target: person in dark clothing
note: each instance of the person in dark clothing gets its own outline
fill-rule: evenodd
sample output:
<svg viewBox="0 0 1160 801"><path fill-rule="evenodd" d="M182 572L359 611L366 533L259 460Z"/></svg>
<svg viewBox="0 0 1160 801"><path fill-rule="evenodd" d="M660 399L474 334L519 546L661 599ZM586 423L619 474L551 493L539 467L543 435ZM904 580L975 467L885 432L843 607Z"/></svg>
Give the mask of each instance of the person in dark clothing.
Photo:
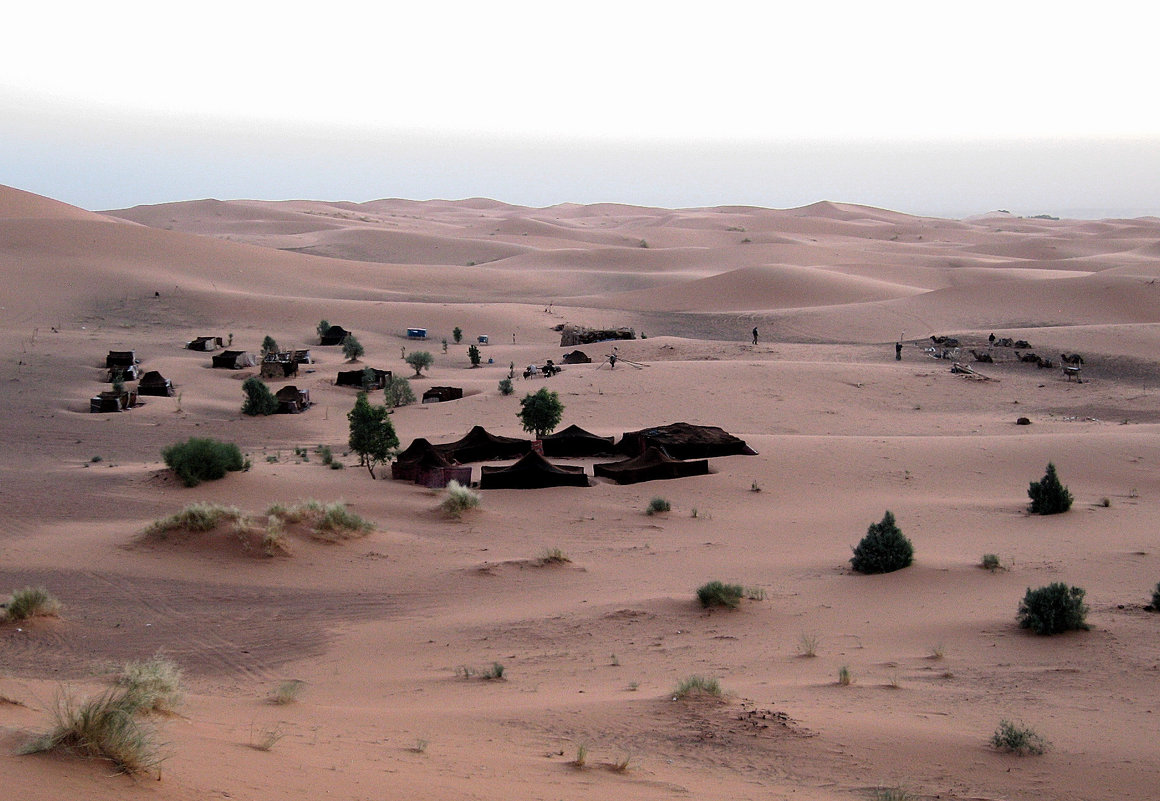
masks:
<svg viewBox="0 0 1160 801"><path fill-rule="evenodd" d="M754 327L752 331L752 344L757 346L758 342L758 328Z"/></svg>
<svg viewBox="0 0 1160 801"><path fill-rule="evenodd" d="M901 360L902 347L902 343L900 341L896 343L895 349L896 351L896 360Z"/></svg>

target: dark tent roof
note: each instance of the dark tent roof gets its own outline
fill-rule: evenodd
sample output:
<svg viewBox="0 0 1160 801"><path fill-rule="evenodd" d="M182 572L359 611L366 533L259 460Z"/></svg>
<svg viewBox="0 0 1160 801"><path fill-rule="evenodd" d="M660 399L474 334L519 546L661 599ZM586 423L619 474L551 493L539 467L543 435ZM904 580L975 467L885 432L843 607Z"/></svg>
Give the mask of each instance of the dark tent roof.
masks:
<svg viewBox="0 0 1160 801"><path fill-rule="evenodd" d="M593 359L581 350L575 350L565 354L562 358L562 363L567 364L576 364L591 363Z"/></svg>
<svg viewBox="0 0 1160 801"><path fill-rule="evenodd" d="M149 371L142 376L138 384L138 394L142 395L157 396L171 396L173 392L171 381L163 377L159 371Z"/></svg>
<svg viewBox="0 0 1160 801"><path fill-rule="evenodd" d="M613 437L602 437L587 431L575 425L571 425L561 431L542 437L544 455L558 457L583 457L616 454Z"/></svg>
<svg viewBox="0 0 1160 801"><path fill-rule="evenodd" d="M340 326L335 325L328 328L324 334L320 335L320 344L325 346L328 345L341 345L343 340L351 333Z"/></svg>
<svg viewBox="0 0 1160 801"><path fill-rule="evenodd" d="M425 438L416 438L407 449L400 453L392 464L392 479L399 480L414 481L429 487L445 487L448 481L454 479L465 485L471 483L471 468L458 465L447 459Z"/></svg>
<svg viewBox="0 0 1160 801"><path fill-rule="evenodd" d="M562 486L589 486L589 481L582 466L557 466L550 463L535 451L530 451L513 465L506 467L482 466L481 471L480 489L532 489Z"/></svg>
<svg viewBox="0 0 1160 801"><path fill-rule="evenodd" d="M481 426L475 426L461 439L452 443L434 445L435 449L445 456L461 463L475 462L496 459L506 459L517 458L531 451L532 444L530 440L493 435L489 433Z"/></svg>
<svg viewBox="0 0 1160 801"><path fill-rule="evenodd" d="M624 433L617 447L618 451L630 456L643 453L649 445L661 448L674 459L706 458L733 455L755 455L755 451L742 440L715 426L701 426L680 422L669 425L654 427Z"/></svg>
<svg viewBox="0 0 1160 801"><path fill-rule="evenodd" d="M392 375L391 370L384 370L377 368L370 367L362 369L338 372L335 381L335 386L350 386L363 387L363 378L365 370L369 369L373 371L375 378L372 388L383 388Z"/></svg>
<svg viewBox="0 0 1160 801"><path fill-rule="evenodd" d="M628 484L661 479L670 479L709 473L707 458L693 461L681 461L671 457L658 448L650 446L641 455L619 462L594 464L594 476L608 478L620 484Z"/></svg>

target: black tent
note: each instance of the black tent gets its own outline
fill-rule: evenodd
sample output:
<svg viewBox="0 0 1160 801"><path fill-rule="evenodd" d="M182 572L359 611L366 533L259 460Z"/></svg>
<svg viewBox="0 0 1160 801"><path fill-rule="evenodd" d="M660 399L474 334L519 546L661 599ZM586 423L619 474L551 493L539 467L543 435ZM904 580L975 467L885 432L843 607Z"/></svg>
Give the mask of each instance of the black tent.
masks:
<svg viewBox="0 0 1160 801"><path fill-rule="evenodd" d="M295 385L288 385L276 391L275 396L278 402L278 413L285 413L294 414L302 412L309 408L312 404L310 399L309 390L299 390Z"/></svg>
<svg viewBox="0 0 1160 801"><path fill-rule="evenodd" d="M587 431L575 425L571 425L561 431L542 437L544 455L555 457L575 457L608 456L616 454L613 437L602 437Z"/></svg>
<svg viewBox="0 0 1160 801"><path fill-rule="evenodd" d="M582 351L580 350L575 350L563 355L562 360L562 364L583 364L592 362L592 358Z"/></svg>
<svg viewBox="0 0 1160 801"><path fill-rule="evenodd" d="M411 481L430 488L441 488L446 486L452 479L465 486L471 484L471 468L453 463L437 451L426 438L416 438L407 449L400 453L391 466L393 479Z"/></svg>
<svg viewBox="0 0 1160 801"><path fill-rule="evenodd" d="M257 365L258 361L256 356L250 352L237 350L226 350L211 357L212 367L216 368L233 369L240 369Z"/></svg>
<svg viewBox="0 0 1160 801"><path fill-rule="evenodd" d="M171 381L165 378L157 371L149 371L142 376L138 384L137 391L139 395L168 397L174 395L174 390Z"/></svg>
<svg viewBox="0 0 1160 801"><path fill-rule="evenodd" d="M372 370L376 379L371 384L370 389L383 389L392 376L392 371L368 367L361 370L338 371L335 382L335 386L352 386L364 388L363 381L366 369Z"/></svg>
<svg viewBox="0 0 1160 801"><path fill-rule="evenodd" d="M461 439L452 443L434 445L435 449L448 458L463 463L500 459L509 459L521 457L531 450L532 445L531 440L493 435L489 433L481 426L475 426Z"/></svg>
<svg viewBox="0 0 1160 801"><path fill-rule="evenodd" d="M676 459L704 458L735 455L756 455L755 451L742 440L717 427L696 425L680 422L669 425L654 427L624 433L617 447L618 451L630 456L640 455L650 446L661 448L670 456Z"/></svg>
<svg viewBox="0 0 1160 801"><path fill-rule="evenodd" d="M351 333L340 326L335 325L327 329L326 332L320 335L320 344L324 346L337 345L341 345L344 339Z"/></svg>
<svg viewBox="0 0 1160 801"><path fill-rule="evenodd" d="M658 448L650 446L641 455L618 462L594 464L594 476L611 479L619 484L629 484L654 480L671 479L697 475L703 475L709 472L707 459L688 461L674 459Z"/></svg>
<svg viewBox="0 0 1160 801"><path fill-rule="evenodd" d="M535 451L530 451L513 465L505 467L485 466L481 467L480 489L534 489L561 486L589 486L589 481L582 466L559 466L553 465Z"/></svg>

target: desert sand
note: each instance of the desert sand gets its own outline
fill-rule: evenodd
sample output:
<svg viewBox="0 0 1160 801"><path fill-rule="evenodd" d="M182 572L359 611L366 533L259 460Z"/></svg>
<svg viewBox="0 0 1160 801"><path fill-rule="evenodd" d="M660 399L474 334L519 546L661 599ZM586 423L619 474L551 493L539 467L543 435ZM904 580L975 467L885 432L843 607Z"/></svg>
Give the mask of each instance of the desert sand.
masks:
<svg viewBox="0 0 1160 801"><path fill-rule="evenodd" d="M786 210L734 207L677 210L606 205L523 208L489 200L349 203L204 200L97 213L0 186L0 343L4 380L0 591L43 584L65 604L60 617L0 625L0 795L15 799L666 799L671 798L853 800L883 787L941 799L1155 799L1160 782L1160 616L1144 609L1160 576L1160 220L1030 220L999 212L957 221L827 202ZM463 386L463 400L398 408L391 417L404 447L416 436L449 443L476 425L520 437L519 398L546 385L565 403L564 420L605 436L676 421L718 426L746 440L759 454L710 459L711 475L625 486L485 491L481 507L454 521L437 511L439 492L369 475L345 449L355 390L332 386L342 352L316 344L319 319L351 329L367 350L360 363L409 375L401 349L432 351L436 363L412 387ZM55 754L17 756L19 746L47 726L58 693L99 693L116 665L162 651L185 670L187 698L176 715L155 718L168 755L161 775L114 776L108 764ZM304 498L342 500L376 527L368 536L333 545L295 538L289 556L256 558L225 539L142 546L144 527L198 500L255 511ZM241 416L241 380L256 371L210 370L210 354L183 349L197 335L232 337L234 346L255 351L267 334L287 348L311 347L317 363L290 382L310 390L315 406L301 415ZM89 414L108 350L129 350L175 383L178 393L120 414ZM562 357L561 324L634 328L648 337L618 344L623 363L608 369L609 343L584 347L595 362L498 392L508 368ZM1014 622L1024 591L1056 580L1085 588L1092 630L1038 638ZM162 463L161 448L194 435L237 442L253 467L185 489ZM915 546L915 564L888 576L851 573L851 548L888 509ZM1083 353L1082 384L993 347L994 364L972 362L991 334L1028 341L1044 357ZM1051 461L1076 498L1069 513L1029 516L1027 489ZM1026 722L1053 743L1042 757L996 752L988 740L1002 718ZM702 610L693 592L714 578L764 591L735 610ZM932 335L961 338L961 359L984 377L958 374L926 351ZM674 686L694 673L720 680L722 699L673 700ZM296 704L270 705L269 693L289 678L305 682ZM503 664L503 681L464 680L456 669ZM346 467L342 471L294 453L328 444ZM483 367L471 369L466 345L486 333ZM538 556L557 547L572 561L541 566ZM645 515L651 497L669 499L670 513ZM998 553L1006 570L981 570L984 553ZM406 341L408 326L427 327L427 343ZM272 731L281 736L268 752L250 747ZM440 348L458 325L465 342ZM570 765L583 745L588 765Z"/></svg>

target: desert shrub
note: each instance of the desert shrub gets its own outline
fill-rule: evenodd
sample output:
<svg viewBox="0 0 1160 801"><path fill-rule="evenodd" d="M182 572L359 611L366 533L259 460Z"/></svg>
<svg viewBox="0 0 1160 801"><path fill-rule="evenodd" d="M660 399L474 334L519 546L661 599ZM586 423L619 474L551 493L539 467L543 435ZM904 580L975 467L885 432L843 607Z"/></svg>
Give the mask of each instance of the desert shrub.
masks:
<svg viewBox="0 0 1160 801"><path fill-rule="evenodd" d="M0 619L5 619L13 621L20 621L39 616L53 616L59 613L61 605L57 599L43 587L33 587L29 586L12 592L11 596L0 615Z"/></svg>
<svg viewBox="0 0 1160 801"><path fill-rule="evenodd" d="M507 396L513 394L514 390L511 378L503 378L498 383L498 389L502 395Z"/></svg>
<svg viewBox="0 0 1160 801"><path fill-rule="evenodd" d="M355 361L365 354L365 349L353 334L348 334L343 340L341 345L344 356L349 361Z"/></svg>
<svg viewBox="0 0 1160 801"><path fill-rule="evenodd" d="M1073 498L1068 489L1059 481L1054 463L1048 463L1044 477L1039 482L1030 482L1028 494L1031 499L1030 511L1034 514L1047 515L1065 512L1069 510L1073 502Z"/></svg>
<svg viewBox="0 0 1160 801"><path fill-rule="evenodd" d="M567 556L563 550L557 547L551 547L543 549L537 561L540 565L561 564L571 563L571 559Z"/></svg>
<svg viewBox="0 0 1160 801"><path fill-rule="evenodd" d="M457 344L461 343L463 334L462 329L457 326L452 330L452 335L455 343Z"/></svg>
<svg viewBox="0 0 1160 801"><path fill-rule="evenodd" d="M850 561L854 570L863 574L889 573L909 566L913 560L913 546L896 525L894 515L888 509L880 522L870 525L866 535L853 550L854 554Z"/></svg>
<svg viewBox="0 0 1160 801"><path fill-rule="evenodd" d="M278 409L278 401L267 385L259 377L251 376L242 383L242 390L245 396L241 409L242 413L251 416L267 416L276 413Z"/></svg>
<svg viewBox="0 0 1160 801"><path fill-rule="evenodd" d="M317 532L337 534L364 533L374 529L372 524L349 510L343 502L333 502L324 506L321 513L314 526Z"/></svg>
<svg viewBox="0 0 1160 801"><path fill-rule="evenodd" d="M241 453L236 445L207 438L191 438L183 443L176 443L163 449L162 455L166 464L187 487L193 487L204 481L221 479L230 471L239 471L244 468L245 462Z"/></svg>
<svg viewBox="0 0 1160 801"><path fill-rule="evenodd" d="M848 666L843 665L839 669L837 683L841 686L848 686L853 683L853 678Z"/></svg>
<svg viewBox="0 0 1160 801"><path fill-rule="evenodd" d="M266 335L261 345L261 350L263 354L276 353L279 351L279 346L272 336Z"/></svg>
<svg viewBox="0 0 1160 801"><path fill-rule="evenodd" d="M705 696L720 697L723 692L717 679L697 675L693 675L681 681L673 691L673 696L676 700L694 696Z"/></svg>
<svg viewBox="0 0 1160 801"><path fill-rule="evenodd" d="M1088 609L1084 602L1085 591L1078 587L1071 587L1061 582L1056 582L1033 590L1029 588L1019 606L1017 613L1017 620L1020 628L1028 628L1040 635L1050 635L1072 630L1085 630L1089 628L1085 621Z"/></svg>
<svg viewBox="0 0 1160 801"><path fill-rule="evenodd" d="M473 344L468 347L468 357L472 367L478 367L481 362L481 354L479 348Z"/></svg>
<svg viewBox="0 0 1160 801"><path fill-rule="evenodd" d="M267 517L288 524L303 524L311 528L314 536L322 539L335 540L365 534L373 529L373 524L350 511L343 501L324 503L314 499L307 499L292 505L277 503L270 505L266 511Z"/></svg>
<svg viewBox="0 0 1160 801"><path fill-rule="evenodd" d="M1160 583L1158 583L1152 594L1152 602L1151 607L1152 611L1156 611L1160 612Z"/></svg>
<svg viewBox="0 0 1160 801"><path fill-rule="evenodd" d="M329 466L334 461L333 452L329 446L321 444L315 448L315 452L319 455L323 465Z"/></svg>
<svg viewBox="0 0 1160 801"><path fill-rule="evenodd" d="M533 433L537 440L552 432L560 422L564 408L556 392L541 388L537 392L528 394L520 401L521 409L517 414L521 421L522 428L526 431Z"/></svg>
<svg viewBox="0 0 1160 801"><path fill-rule="evenodd" d="M329 330L330 330L331 326L327 320L323 319L316 325L316 331L320 338L324 337Z"/></svg>
<svg viewBox="0 0 1160 801"><path fill-rule="evenodd" d="M388 408L396 408L412 404L417 400L406 377L392 375L384 389L384 400Z"/></svg>
<svg viewBox="0 0 1160 801"><path fill-rule="evenodd" d="M996 571L1001 567L1001 563L998 554L988 553L983 555L980 564L982 568L992 571Z"/></svg>
<svg viewBox="0 0 1160 801"><path fill-rule="evenodd" d="M467 487L453 480L447 484L445 496L439 506L449 517L457 518L461 517L463 512L469 509L478 507L481 502L481 495Z"/></svg>
<svg viewBox="0 0 1160 801"><path fill-rule="evenodd" d="M671 504L667 499L660 497L653 497L650 501L645 510L647 515L651 516L659 513L671 511Z"/></svg>
<svg viewBox="0 0 1160 801"><path fill-rule="evenodd" d="M125 663L117 682L125 691L127 702L132 702L138 710L149 711L172 712L180 705L183 693L181 689L182 671L178 664L159 654L146 661Z"/></svg>
<svg viewBox="0 0 1160 801"><path fill-rule="evenodd" d="M288 705L297 701L301 693L305 686L305 682L297 679L293 679L281 683L270 695L270 703L277 705Z"/></svg>
<svg viewBox="0 0 1160 801"><path fill-rule="evenodd" d="M63 693L57 697L54 710L54 725L51 731L35 739L20 749L20 753L26 754L60 750L109 761L122 773L137 774L158 766L162 760L155 733L141 723L137 716L139 710L138 701L124 688L119 687L108 690L94 698L81 702L69 694Z"/></svg>
<svg viewBox="0 0 1160 801"><path fill-rule="evenodd" d="M428 351L415 351L406 355L405 362L415 370L415 377L421 377L423 368L428 368L435 362L433 357Z"/></svg>
<svg viewBox="0 0 1160 801"><path fill-rule="evenodd" d="M1049 742L1032 728L1014 723L1008 720L1002 720L991 738L991 744L995 748L1020 755L1043 754L1049 746Z"/></svg>
<svg viewBox="0 0 1160 801"><path fill-rule="evenodd" d="M153 522L146 530L145 534L160 534L179 529L202 532L211 530L224 521L236 522L244 517L240 509L209 502L195 502L170 516Z"/></svg>
<svg viewBox="0 0 1160 801"><path fill-rule="evenodd" d="M729 608L736 608L745 593L744 589L741 585L733 584L726 584L720 581L715 580L702 585L697 591L697 596L702 606L706 608L713 606L721 606Z"/></svg>

